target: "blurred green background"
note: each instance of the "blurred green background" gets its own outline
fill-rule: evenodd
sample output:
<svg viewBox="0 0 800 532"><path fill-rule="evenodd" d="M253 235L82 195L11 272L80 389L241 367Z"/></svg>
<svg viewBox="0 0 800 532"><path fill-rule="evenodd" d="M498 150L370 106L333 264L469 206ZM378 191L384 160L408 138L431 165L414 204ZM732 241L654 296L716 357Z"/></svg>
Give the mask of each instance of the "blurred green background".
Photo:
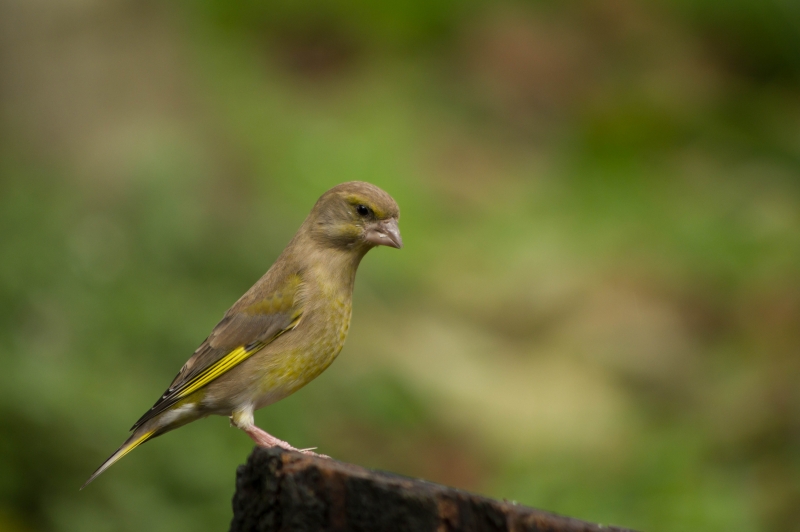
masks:
<svg viewBox="0 0 800 532"><path fill-rule="evenodd" d="M128 427L151 405L229 305L269 267L321 193L343 180L368 180L390 192L401 206L404 250L375 250L361 263L349 340L337 362L308 388L258 413L259 425L299 447L316 447L335 458L402 473L589 520L653 531L800 531L800 2L775 0L550 1L418 0L271 1L1 0L0 16L0 532L226 530L236 469L253 445L221 417L205 419L146 444L79 493L83 480L125 439Z"/></svg>

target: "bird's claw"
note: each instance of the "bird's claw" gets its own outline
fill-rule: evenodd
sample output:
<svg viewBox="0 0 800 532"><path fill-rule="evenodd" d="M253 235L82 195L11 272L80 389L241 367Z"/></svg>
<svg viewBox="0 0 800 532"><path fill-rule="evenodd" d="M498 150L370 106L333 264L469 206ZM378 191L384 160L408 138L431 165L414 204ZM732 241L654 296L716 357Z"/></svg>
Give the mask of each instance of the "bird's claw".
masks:
<svg viewBox="0 0 800 532"><path fill-rule="evenodd" d="M321 458L327 458L329 459L330 457L326 455L313 452L314 449L317 449L317 447L311 447L313 448L299 449L297 450L298 452L309 455Z"/></svg>

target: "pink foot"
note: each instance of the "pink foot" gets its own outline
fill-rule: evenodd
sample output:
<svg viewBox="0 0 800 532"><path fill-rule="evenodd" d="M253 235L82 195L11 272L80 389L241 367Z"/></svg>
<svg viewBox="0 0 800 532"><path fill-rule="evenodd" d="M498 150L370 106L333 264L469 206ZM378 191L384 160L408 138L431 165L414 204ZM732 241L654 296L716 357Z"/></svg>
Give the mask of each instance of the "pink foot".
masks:
<svg viewBox="0 0 800 532"><path fill-rule="evenodd" d="M258 445L265 448L274 447L279 447L288 451L292 451L324 458L329 458L328 456L312 452L314 448L306 449L297 449L286 442L275 437L254 425L252 425L243 429L254 442Z"/></svg>

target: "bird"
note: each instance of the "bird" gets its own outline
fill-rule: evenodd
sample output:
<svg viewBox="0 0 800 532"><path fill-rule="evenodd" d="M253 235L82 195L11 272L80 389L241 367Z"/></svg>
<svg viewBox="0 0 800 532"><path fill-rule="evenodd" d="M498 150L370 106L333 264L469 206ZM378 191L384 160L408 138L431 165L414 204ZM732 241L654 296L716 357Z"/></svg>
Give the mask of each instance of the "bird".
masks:
<svg viewBox="0 0 800 532"><path fill-rule="evenodd" d="M221 320L183 366L162 396L131 428L131 436L85 481L84 488L112 465L143 443L193 421L211 415L229 416L231 424L245 432L257 445L315 454L309 449L299 450L254 425L254 411L287 397L315 378L331 364L343 347L351 321L352 296L357 268L367 252L378 245L400 249L404 245L399 230L399 207L393 198L379 187L366 182L352 181L334 186L320 197L289 243L266 273L227 310Z"/></svg>

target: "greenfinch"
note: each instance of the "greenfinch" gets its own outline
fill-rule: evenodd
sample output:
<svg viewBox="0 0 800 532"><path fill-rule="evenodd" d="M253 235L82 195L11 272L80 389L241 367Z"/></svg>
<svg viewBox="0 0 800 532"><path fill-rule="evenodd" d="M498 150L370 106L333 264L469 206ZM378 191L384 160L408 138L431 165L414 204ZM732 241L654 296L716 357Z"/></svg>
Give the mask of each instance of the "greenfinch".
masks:
<svg viewBox="0 0 800 532"><path fill-rule="evenodd" d="M229 310L184 365L160 399L133 426L131 436L92 474L83 487L128 453L146 441L193 421L212 414L229 416L232 425L242 430L260 446L296 449L254 425L254 411L288 396L315 378L330 365L342 349L350 324L352 295L357 268L364 255L375 246L403 247L398 225L399 207L390 195L372 184L354 181L338 185L321 196L290 242L272 266Z"/></svg>

